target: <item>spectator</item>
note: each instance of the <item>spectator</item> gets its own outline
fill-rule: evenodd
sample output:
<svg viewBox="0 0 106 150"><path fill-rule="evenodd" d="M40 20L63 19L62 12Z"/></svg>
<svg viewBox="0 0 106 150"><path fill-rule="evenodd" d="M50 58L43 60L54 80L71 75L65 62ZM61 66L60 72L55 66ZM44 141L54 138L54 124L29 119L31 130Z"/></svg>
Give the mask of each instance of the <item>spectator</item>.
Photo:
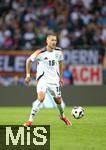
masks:
<svg viewBox="0 0 106 150"><path fill-rule="evenodd" d="M65 0L67 1L59 0L55 1L47 0L48 1L42 0L38 1L32 0L25 0L27 1L21 0L4 0L4 5L2 5L0 19L0 48L3 49L3 48L9 49L13 48L18 50L19 49L36 49L36 47L40 47L44 44L45 36L53 32L57 32L58 35L60 35L59 40L59 43L62 48L66 49L70 47L74 48L79 46L82 47L86 45L93 46L97 43L103 47L105 42L104 37L105 31L104 27L106 24L106 2L103 0L69 0L71 1ZM8 39L4 40L5 39L7 35L4 38L4 32L6 31L9 30ZM4 42L10 44L7 48L6 43L4 46ZM61 35L62 34L66 33L65 34L67 35Z"/></svg>
<svg viewBox="0 0 106 150"><path fill-rule="evenodd" d="M106 26L104 26L101 34L101 38L104 45L105 47L106 45Z"/></svg>
<svg viewBox="0 0 106 150"><path fill-rule="evenodd" d="M59 43L60 47L64 48L62 49L68 48L69 48L69 47L71 43L71 42L68 36L68 30L67 29L63 29L60 34Z"/></svg>
<svg viewBox="0 0 106 150"><path fill-rule="evenodd" d="M12 34L10 30L6 30L4 33L4 42L3 46L4 44L4 49L8 49L7 50L12 48L13 44Z"/></svg>
<svg viewBox="0 0 106 150"><path fill-rule="evenodd" d="M71 70L69 70L69 65L66 65L64 69L63 74L64 84L67 85L73 84L73 76Z"/></svg>

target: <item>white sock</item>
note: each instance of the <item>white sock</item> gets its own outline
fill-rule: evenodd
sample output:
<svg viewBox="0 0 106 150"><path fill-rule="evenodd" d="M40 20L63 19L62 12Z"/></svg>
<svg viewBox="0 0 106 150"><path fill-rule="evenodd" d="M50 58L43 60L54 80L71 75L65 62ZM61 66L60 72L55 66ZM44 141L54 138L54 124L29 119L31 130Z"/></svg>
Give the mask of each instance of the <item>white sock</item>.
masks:
<svg viewBox="0 0 106 150"><path fill-rule="evenodd" d="M62 117L66 116L64 114L64 110L61 104L57 104L57 107L60 113L60 116Z"/></svg>
<svg viewBox="0 0 106 150"><path fill-rule="evenodd" d="M31 112L29 119L30 122L31 120L31 123L39 110L42 104L42 102L41 102L37 99L38 100L34 101Z"/></svg>

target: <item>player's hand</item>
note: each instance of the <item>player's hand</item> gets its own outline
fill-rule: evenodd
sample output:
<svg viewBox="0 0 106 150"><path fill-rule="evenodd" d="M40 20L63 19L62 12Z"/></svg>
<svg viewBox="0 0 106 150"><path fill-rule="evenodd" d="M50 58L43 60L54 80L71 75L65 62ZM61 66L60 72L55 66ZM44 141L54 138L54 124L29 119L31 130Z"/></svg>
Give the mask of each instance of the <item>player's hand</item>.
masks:
<svg viewBox="0 0 106 150"><path fill-rule="evenodd" d="M24 81L27 86L31 80L31 77L25 77L25 80Z"/></svg>
<svg viewBox="0 0 106 150"><path fill-rule="evenodd" d="M62 78L61 78L59 82L61 87L65 86L64 85L64 82Z"/></svg>

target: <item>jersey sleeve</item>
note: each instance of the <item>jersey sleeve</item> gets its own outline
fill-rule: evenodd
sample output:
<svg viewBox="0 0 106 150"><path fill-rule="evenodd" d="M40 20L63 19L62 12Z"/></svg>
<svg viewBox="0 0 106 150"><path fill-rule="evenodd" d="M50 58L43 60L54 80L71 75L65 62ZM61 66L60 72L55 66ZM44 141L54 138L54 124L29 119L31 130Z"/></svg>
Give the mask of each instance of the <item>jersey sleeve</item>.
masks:
<svg viewBox="0 0 106 150"><path fill-rule="evenodd" d="M41 50L39 50L35 51L32 55L30 55L29 59L33 62L38 59L39 59L40 56L39 55L41 52Z"/></svg>
<svg viewBox="0 0 106 150"><path fill-rule="evenodd" d="M60 51L59 57L59 61L60 61L64 60L64 56L62 51Z"/></svg>
<svg viewBox="0 0 106 150"><path fill-rule="evenodd" d="M35 58L33 54L28 58L33 62L34 62L36 58Z"/></svg>

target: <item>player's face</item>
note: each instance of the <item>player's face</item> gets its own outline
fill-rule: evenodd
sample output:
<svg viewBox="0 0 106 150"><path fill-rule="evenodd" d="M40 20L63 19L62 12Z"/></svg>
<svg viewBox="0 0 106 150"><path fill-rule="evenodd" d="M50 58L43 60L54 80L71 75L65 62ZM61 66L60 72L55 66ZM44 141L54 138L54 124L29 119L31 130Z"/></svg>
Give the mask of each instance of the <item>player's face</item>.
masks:
<svg viewBox="0 0 106 150"><path fill-rule="evenodd" d="M54 49L55 48L57 43L57 39L56 36L50 36L47 40L47 44L50 48Z"/></svg>

